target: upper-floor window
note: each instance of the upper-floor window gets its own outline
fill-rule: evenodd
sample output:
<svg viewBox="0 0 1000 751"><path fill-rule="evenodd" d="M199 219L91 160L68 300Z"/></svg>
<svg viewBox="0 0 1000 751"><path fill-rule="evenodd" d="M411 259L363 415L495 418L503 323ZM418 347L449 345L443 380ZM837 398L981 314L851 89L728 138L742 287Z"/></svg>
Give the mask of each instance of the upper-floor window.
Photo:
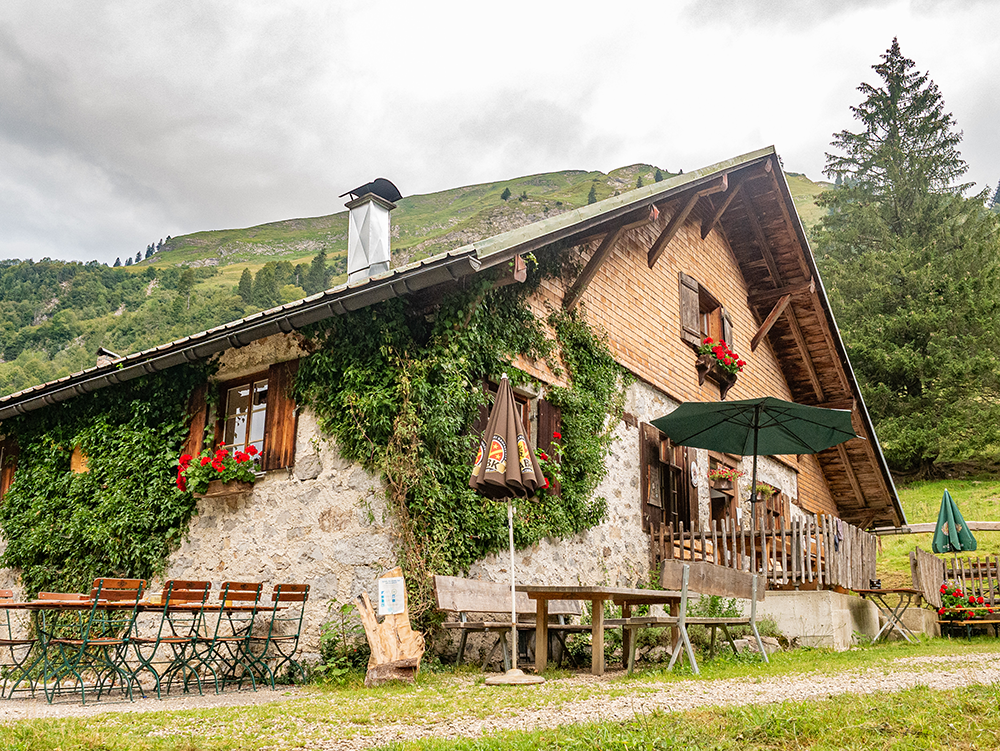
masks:
<svg viewBox="0 0 1000 751"><path fill-rule="evenodd" d="M199 388L192 396L188 411L191 418L190 434L183 452L196 456L201 453L207 423L212 447L230 450L246 451L252 445L260 454L260 470L270 470L293 466L298 414L292 392L292 387L298 360L271 365L268 370L221 383L214 413L210 414L206 402L206 387Z"/></svg>
<svg viewBox="0 0 1000 751"><path fill-rule="evenodd" d="M712 293L692 277L680 271L679 279L681 326L682 339L695 347L699 346L705 337L710 337L716 341L723 340L732 347L732 321L725 309Z"/></svg>
<svg viewBox="0 0 1000 751"><path fill-rule="evenodd" d="M224 388L224 411L221 416L224 420L223 439L219 447L232 451L246 451L252 446L259 452L263 452L268 399L268 379L259 377L246 379L243 383L227 384Z"/></svg>

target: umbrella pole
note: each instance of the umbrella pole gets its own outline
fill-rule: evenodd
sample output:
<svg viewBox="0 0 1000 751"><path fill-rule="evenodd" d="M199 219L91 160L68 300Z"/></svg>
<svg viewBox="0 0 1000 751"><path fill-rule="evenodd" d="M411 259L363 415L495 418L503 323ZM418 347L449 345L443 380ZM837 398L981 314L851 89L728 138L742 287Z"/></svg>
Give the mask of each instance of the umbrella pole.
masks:
<svg viewBox="0 0 1000 751"><path fill-rule="evenodd" d="M754 430L753 451L752 479L750 499L751 505L751 529L753 529L753 525L756 520L756 505L757 471L757 459L760 410L760 405L754 406L754 422L753 426Z"/></svg>
<svg viewBox="0 0 1000 751"><path fill-rule="evenodd" d="M508 498L507 510L508 514L509 538L510 562L511 602L511 618L512 622L511 633L511 651L512 669L517 669L518 654L516 614L515 573L514 574L515 560L515 554L513 528L513 508L512 499Z"/></svg>

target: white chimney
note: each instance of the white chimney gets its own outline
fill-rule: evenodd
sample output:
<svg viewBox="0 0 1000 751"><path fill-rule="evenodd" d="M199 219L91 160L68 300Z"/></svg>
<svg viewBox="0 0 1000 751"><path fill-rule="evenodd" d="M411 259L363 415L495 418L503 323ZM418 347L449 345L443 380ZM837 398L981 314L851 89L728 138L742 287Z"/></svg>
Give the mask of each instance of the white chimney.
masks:
<svg viewBox="0 0 1000 751"><path fill-rule="evenodd" d="M353 282L388 271L390 267L390 212L397 207L394 203L371 192L345 204L349 211L348 264L348 282Z"/></svg>

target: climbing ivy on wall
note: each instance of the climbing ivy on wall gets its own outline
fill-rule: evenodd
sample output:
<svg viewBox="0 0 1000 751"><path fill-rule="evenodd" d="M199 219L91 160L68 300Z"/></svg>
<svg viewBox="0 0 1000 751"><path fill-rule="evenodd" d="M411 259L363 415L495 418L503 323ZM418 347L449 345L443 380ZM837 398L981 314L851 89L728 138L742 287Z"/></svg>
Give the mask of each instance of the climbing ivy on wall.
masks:
<svg viewBox="0 0 1000 751"><path fill-rule="evenodd" d="M297 399L313 409L323 432L333 437L341 453L382 477L410 586L410 612L418 616L432 601L428 573L455 574L465 571L474 561L506 547L506 504L488 502L468 488L475 439L470 428L488 401L482 387L484 378L496 381L506 371L514 384L529 385L530 378L508 365L518 353L565 363L574 382L569 388L555 390L551 398L562 408L564 455L562 494L520 504L515 526L515 543L522 548L546 537L563 537L595 525L604 515L605 499L591 497L603 473L611 434L604 421L622 408L626 374L614 361L603 339L591 332L580 316L553 317L559 340L547 339L544 324L527 307L526 298L539 282L544 272L536 267L527 284L498 287L488 273L477 277L433 307L423 307L412 298L396 299L320 323L307 332L317 350L302 362L297 377ZM548 262L549 273L558 273L560 264Z"/></svg>
<svg viewBox="0 0 1000 751"><path fill-rule="evenodd" d="M176 462L188 433L186 406L192 390L207 379L205 368L189 364L75 398L58 405L4 421L2 430L18 439L19 453L14 481L0 505L0 529L7 544L0 564L20 570L28 596L43 590L87 591L95 577L104 576L147 578L162 571L169 551L183 538L196 505L194 497L175 488ZM70 458L77 445L87 458L87 472L70 472Z"/></svg>

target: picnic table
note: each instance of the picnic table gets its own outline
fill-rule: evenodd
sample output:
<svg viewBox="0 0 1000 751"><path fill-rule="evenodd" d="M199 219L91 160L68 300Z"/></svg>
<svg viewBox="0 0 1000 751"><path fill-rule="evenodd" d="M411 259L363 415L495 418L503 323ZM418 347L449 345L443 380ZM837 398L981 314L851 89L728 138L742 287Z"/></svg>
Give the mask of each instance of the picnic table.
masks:
<svg viewBox="0 0 1000 751"><path fill-rule="evenodd" d="M917 638L903 623L902 619L905 612L914 602L918 602L921 595L920 590L909 588L885 588L881 589L859 589L853 590L864 599L872 600L886 619L886 623L881 627L873 639L873 643L886 638L895 630L908 642L917 643Z"/></svg>
<svg viewBox="0 0 1000 751"><path fill-rule="evenodd" d="M616 620L604 621L604 603L609 601L622 607L623 617L627 618L633 606L644 605L664 605L676 607L681 599L681 592L660 590L601 586L571 585L522 585L515 588L536 602L536 644L548 644L548 628L549 602L555 600L586 600L592 603L592 675L603 675L605 671L604 646L604 630L606 626L614 627L622 623ZM535 670L540 675L547 667L547 649L535 649ZM628 633L623 628L623 641L627 641ZM628 654L627 642L622 653Z"/></svg>

